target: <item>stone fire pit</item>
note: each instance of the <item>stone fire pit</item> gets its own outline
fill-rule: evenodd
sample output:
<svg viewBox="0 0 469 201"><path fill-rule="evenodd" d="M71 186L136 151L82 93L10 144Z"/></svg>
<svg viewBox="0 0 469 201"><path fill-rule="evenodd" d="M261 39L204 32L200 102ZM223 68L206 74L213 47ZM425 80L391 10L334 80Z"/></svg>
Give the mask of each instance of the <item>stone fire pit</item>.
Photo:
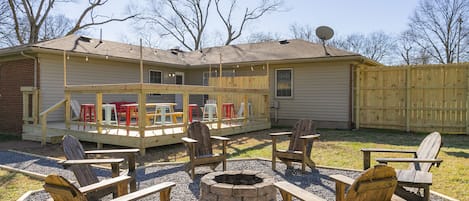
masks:
<svg viewBox="0 0 469 201"><path fill-rule="evenodd" d="M246 171L230 171L209 173L201 178L200 187L200 201L276 201L276 191L273 185L274 179L270 176L259 171Z"/></svg>

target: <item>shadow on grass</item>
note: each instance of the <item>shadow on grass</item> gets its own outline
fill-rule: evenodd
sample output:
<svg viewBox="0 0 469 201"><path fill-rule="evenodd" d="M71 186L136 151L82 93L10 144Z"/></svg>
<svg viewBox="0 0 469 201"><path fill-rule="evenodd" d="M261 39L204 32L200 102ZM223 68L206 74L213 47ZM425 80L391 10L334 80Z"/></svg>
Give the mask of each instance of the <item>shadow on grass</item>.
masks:
<svg viewBox="0 0 469 201"><path fill-rule="evenodd" d="M451 156L462 158L469 158L469 153L463 152L462 151L456 152L446 151L445 153Z"/></svg>
<svg viewBox="0 0 469 201"><path fill-rule="evenodd" d="M339 141L356 142L365 143L386 144L402 146L418 146L422 141L429 133L408 133L400 131L385 130L367 129L362 129L357 131L343 130L334 130L322 129L321 136L321 141ZM442 134L443 147L450 148L450 147L454 148L467 149L469 148L469 135L451 134Z"/></svg>

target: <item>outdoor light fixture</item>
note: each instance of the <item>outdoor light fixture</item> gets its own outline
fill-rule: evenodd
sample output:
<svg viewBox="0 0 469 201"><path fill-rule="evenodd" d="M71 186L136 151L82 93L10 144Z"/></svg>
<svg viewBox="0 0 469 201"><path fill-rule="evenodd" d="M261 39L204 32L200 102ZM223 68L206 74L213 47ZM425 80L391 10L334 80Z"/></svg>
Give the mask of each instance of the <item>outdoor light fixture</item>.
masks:
<svg viewBox="0 0 469 201"><path fill-rule="evenodd" d="M254 68L252 64L251 67L251 71L254 71Z"/></svg>
<svg viewBox="0 0 469 201"><path fill-rule="evenodd" d="M89 61L88 56L85 57L85 58L86 63L87 62Z"/></svg>
<svg viewBox="0 0 469 201"><path fill-rule="evenodd" d="M170 73L169 72L168 77L175 77L175 73Z"/></svg>

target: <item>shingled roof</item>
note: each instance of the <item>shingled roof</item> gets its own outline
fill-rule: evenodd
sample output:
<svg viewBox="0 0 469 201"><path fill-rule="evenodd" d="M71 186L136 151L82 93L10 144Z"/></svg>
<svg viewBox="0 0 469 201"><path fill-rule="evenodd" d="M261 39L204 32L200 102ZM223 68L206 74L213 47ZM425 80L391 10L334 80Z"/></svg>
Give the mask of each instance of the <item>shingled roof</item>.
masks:
<svg viewBox="0 0 469 201"><path fill-rule="evenodd" d="M276 62L303 59L313 59L346 57L366 59L359 54L331 47L327 47L327 55L321 44L312 43L304 40L294 39L295 40L274 41L255 43L231 45L207 48L197 51L186 52L177 50L165 50L146 47L142 48L143 61L182 66L199 66L209 64L219 64L221 55L222 63L272 62ZM34 52L47 51L56 51L59 53L66 51L70 53L87 54L94 56L106 56L109 58L117 58L135 60L140 60L140 46L110 41L96 39L75 35L70 35L65 37L42 42L33 45L12 47L13 48L0 49L0 55L8 53L22 51L26 49L30 49Z"/></svg>

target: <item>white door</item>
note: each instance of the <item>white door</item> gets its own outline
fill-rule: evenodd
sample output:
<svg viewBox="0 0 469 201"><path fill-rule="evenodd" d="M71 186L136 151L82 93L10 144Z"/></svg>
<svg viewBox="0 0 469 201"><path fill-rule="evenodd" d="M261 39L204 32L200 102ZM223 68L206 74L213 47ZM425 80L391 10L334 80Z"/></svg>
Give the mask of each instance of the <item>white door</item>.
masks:
<svg viewBox="0 0 469 201"><path fill-rule="evenodd" d="M179 85L183 85L184 83L184 72L175 72L175 84ZM183 105L183 99L182 94L176 94L175 97L175 101L177 105L175 107L176 110L181 110Z"/></svg>

